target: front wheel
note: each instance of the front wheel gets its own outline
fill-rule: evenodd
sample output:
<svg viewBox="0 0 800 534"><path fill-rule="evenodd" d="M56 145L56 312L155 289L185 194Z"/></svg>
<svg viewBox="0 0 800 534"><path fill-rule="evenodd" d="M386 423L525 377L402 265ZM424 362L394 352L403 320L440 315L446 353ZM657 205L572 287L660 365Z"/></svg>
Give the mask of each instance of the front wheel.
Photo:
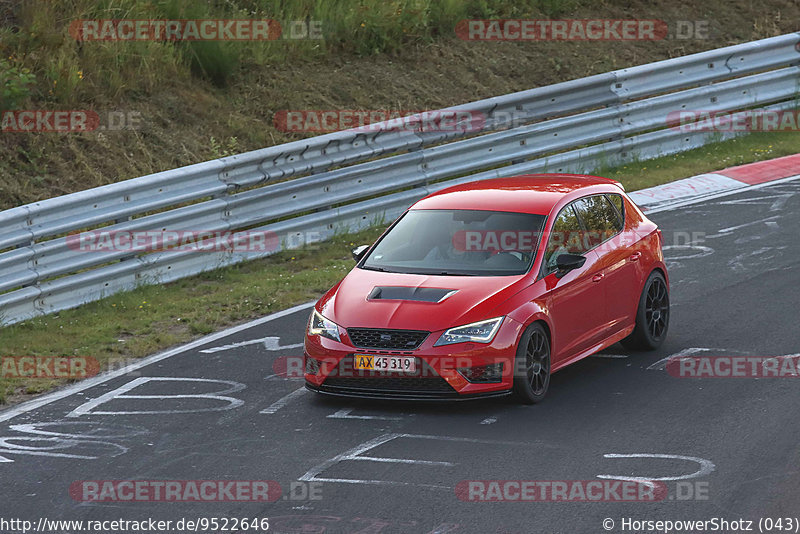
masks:
<svg viewBox="0 0 800 534"><path fill-rule="evenodd" d="M637 350L654 350L662 344L666 336L669 324L669 317L670 311L668 290L665 278L659 271L654 271L648 278L641 295L636 315L635 327L632 333L620 342L627 348Z"/></svg>
<svg viewBox="0 0 800 534"><path fill-rule="evenodd" d="M551 366L550 361L550 343L544 327L539 323L533 323L523 334L518 345L515 359L514 380L513 390L517 399L524 404L533 404L541 401L545 396L549 387Z"/></svg>

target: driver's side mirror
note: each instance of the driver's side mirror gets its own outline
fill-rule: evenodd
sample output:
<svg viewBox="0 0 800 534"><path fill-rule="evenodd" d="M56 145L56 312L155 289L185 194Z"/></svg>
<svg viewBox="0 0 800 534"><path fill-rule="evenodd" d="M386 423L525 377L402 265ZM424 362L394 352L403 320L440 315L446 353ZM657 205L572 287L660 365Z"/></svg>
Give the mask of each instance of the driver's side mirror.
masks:
<svg viewBox="0 0 800 534"><path fill-rule="evenodd" d="M358 263L363 257L368 250L370 245L361 245L352 250L352 255L354 260Z"/></svg>
<svg viewBox="0 0 800 534"><path fill-rule="evenodd" d="M556 261L557 270L556 275L559 279L572 270L582 267L586 260L585 256L574 254L564 253L557 256Z"/></svg>

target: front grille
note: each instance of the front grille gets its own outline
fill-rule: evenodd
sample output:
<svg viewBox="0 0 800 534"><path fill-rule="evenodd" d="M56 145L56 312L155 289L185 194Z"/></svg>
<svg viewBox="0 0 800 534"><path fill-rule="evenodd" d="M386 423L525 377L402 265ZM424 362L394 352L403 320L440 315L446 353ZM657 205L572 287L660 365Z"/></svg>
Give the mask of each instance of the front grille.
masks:
<svg viewBox="0 0 800 534"><path fill-rule="evenodd" d="M375 377L349 378L329 377L322 385L327 388L338 388L351 390L402 393L429 393L433 392L448 393L456 392L442 377L430 377L426 378L414 377Z"/></svg>
<svg viewBox="0 0 800 534"><path fill-rule="evenodd" d="M430 333L426 331L356 328L347 329L348 336L355 347L362 348L396 349L405 350L413 350L419 347Z"/></svg>

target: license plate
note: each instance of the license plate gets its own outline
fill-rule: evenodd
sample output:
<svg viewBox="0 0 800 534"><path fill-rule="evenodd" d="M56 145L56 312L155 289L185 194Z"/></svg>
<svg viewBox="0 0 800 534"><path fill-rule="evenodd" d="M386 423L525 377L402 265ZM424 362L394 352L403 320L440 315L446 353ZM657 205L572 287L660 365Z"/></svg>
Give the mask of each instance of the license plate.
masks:
<svg viewBox="0 0 800 534"><path fill-rule="evenodd" d="M354 369L359 370L388 371L405 372L412 373L416 371L416 365L415 358L410 356L387 356L363 354L354 354Z"/></svg>

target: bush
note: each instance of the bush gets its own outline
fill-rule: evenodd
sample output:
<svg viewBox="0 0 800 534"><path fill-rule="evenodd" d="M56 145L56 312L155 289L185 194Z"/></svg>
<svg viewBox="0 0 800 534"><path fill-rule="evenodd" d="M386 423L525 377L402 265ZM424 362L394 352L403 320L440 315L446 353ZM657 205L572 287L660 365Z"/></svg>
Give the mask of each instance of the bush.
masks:
<svg viewBox="0 0 800 534"><path fill-rule="evenodd" d="M0 110L7 110L16 109L22 101L30 96L30 87L35 81L35 77L28 68L14 66L8 60L2 59L0 62Z"/></svg>

